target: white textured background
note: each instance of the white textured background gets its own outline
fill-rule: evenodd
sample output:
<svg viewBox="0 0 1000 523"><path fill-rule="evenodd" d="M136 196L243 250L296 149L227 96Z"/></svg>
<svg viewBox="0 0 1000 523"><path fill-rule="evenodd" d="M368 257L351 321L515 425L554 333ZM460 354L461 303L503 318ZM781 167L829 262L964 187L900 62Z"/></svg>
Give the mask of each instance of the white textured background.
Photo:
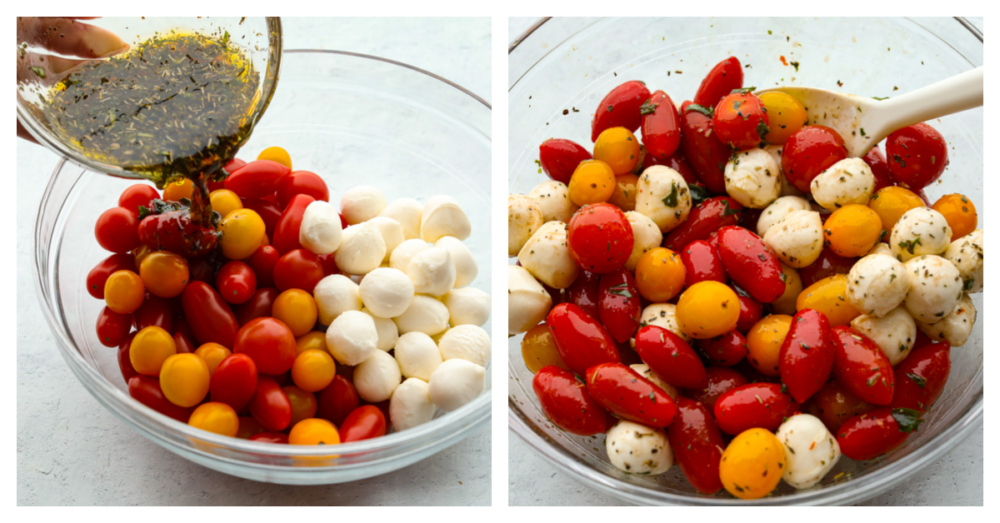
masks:
<svg viewBox="0 0 1000 523"><path fill-rule="evenodd" d="M329 504L388 505L489 505L491 501L491 453L489 424L460 443L428 459L391 474L352 483L318 487L273 485L236 478L198 466L165 450L132 431L98 404L75 379L59 354L40 309L32 281L32 233L38 203L58 158L43 148L17 140L17 501L19 505L273 505ZM308 48L345 50L393 59L436 73L491 101L491 23L489 18L434 19L430 18L391 19L285 18L283 24L285 49Z"/></svg>
<svg viewBox="0 0 1000 523"><path fill-rule="evenodd" d="M895 487L888 493L870 500L862 505L983 505L983 431L972 435L958 448L920 472L913 478ZM510 506L539 505L547 506L556 505L621 505L619 501L583 486L551 465L524 443L519 437L509 432L509 502ZM538 18L510 18L508 29L508 42L519 36L535 22ZM971 18L971 22L979 29L983 29L983 18Z"/></svg>

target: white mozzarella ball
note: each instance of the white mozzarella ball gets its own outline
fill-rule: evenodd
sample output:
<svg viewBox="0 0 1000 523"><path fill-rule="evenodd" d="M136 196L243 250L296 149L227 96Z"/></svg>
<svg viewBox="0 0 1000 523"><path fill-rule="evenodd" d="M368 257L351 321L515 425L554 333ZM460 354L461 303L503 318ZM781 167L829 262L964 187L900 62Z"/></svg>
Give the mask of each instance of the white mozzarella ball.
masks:
<svg viewBox="0 0 1000 523"><path fill-rule="evenodd" d="M353 377L353 383L360 398L371 403L376 403L390 399L396 389L400 385L402 378L399 366L394 358L386 352L376 350L370 357L355 367Z"/></svg>
<svg viewBox="0 0 1000 523"><path fill-rule="evenodd" d="M910 280L910 290L904 301L905 307L917 322L931 324L940 321L951 312L963 295L963 284L959 271L952 263L939 256L925 255L910 260L905 263L906 272Z"/></svg>
<svg viewBox="0 0 1000 523"><path fill-rule="evenodd" d="M509 194L508 199L508 256L516 256L532 235L546 222L540 206L535 200L522 194Z"/></svg>
<svg viewBox="0 0 1000 523"><path fill-rule="evenodd" d="M773 156L763 149L755 148L736 153L725 166L724 176L726 191L733 198L746 207L757 209L764 209L781 195L782 180L780 164L776 162Z"/></svg>
<svg viewBox="0 0 1000 523"><path fill-rule="evenodd" d="M417 378L428 382L434 371L444 360L437 344L430 336L421 332L409 332L399 337L395 347L394 353L403 376L410 378Z"/></svg>
<svg viewBox="0 0 1000 523"><path fill-rule="evenodd" d="M444 360L431 375L429 383L429 391L432 402L438 407L445 411L450 412L456 410L481 394L485 388L485 368L463 359Z"/></svg>
<svg viewBox="0 0 1000 523"><path fill-rule="evenodd" d="M478 268L476 260L470 249L461 241L456 238L450 236L446 236L441 238L435 243L435 247L442 248L449 252L456 271L456 279L454 285L455 288L465 287L473 282L478 274Z"/></svg>
<svg viewBox="0 0 1000 523"><path fill-rule="evenodd" d="M910 289L910 278L905 275L905 266L892 256L882 254L867 255L857 261L848 273L847 282L847 300L856 309L864 314L876 317L881 317L896 308L905 298Z"/></svg>
<svg viewBox="0 0 1000 523"><path fill-rule="evenodd" d="M422 332L431 336L443 332L448 326L449 315L447 307L440 301L432 297L417 294L414 297L410 305L404 313L393 318L401 335L410 332Z"/></svg>
<svg viewBox="0 0 1000 523"><path fill-rule="evenodd" d="M414 378L409 378L397 387L390 400L389 413L392 426L397 433L420 425L430 421L434 417L435 407L430 398L429 385L424 381Z"/></svg>
<svg viewBox="0 0 1000 523"><path fill-rule="evenodd" d="M951 243L943 256L954 264L959 271L964 283L964 290L970 293L977 293L983 291L984 261L983 253L984 245L984 234L982 229L978 229Z"/></svg>
<svg viewBox="0 0 1000 523"><path fill-rule="evenodd" d="M358 186L346 191L341 200L341 213L349 225L355 225L369 220L377 216L381 211L385 209L387 203L384 194L377 188L370 186Z"/></svg>
<svg viewBox="0 0 1000 523"><path fill-rule="evenodd" d="M444 236L453 236L460 240L468 238L471 232L471 223L465 212L454 198L444 195L438 195L428 199L423 208L421 226L421 238L425 241L432 243Z"/></svg>
<svg viewBox="0 0 1000 523"><path fill-rule="evenodd" d="M637 183L637 189L635 210L651 219L657 226L661 232L665 233L675 228L687 219L692 206L691 196L686 181L676 170L658 164L644 170Z"/></svg>
<svg viewBox="0 0 1000 523"><path fill-rule="evenodd" d="M380 212L378 216L387 217L396 220L401 226L405 240L420 239L420 227L423 205L413 198L401 198L391 202Z"/></svg>
<svg viewBox="0 0 1000 523"><path fill-rule="evenodd" d="M890 247L886 243L879 241L871 250L866 253L866 255L883 254L891 256L894 256Z"/></svg>
<svg viewBox="0 0 1000 523"><path fill-rule="evenodd" d="M631 368L660 388L672 398L676 400L679 394L679 392L677 388L663 380L650 369L645 363L629 365Z"/></svg>
<svg viewBox="0 0 1000 523"><path fill-rule="evenodd" d="M788 182L787 177L784 175L782 167L782 159L783 145L768 145L763 149L771 155L782 174L782 182L781 186L780 197L792 196L796 197L807 198L807 195L806 195L792 184Z"/></svg>
<svg viewBox="0 0 1000 523"><path fill-rule="evenodd" d="M363 312L371 317L375 323L378 339L376 349L387 352L395 347L397 341L399 336L398 329L392 319L375 316L372 312L367 309L362 309Z"/></svg>
<svg viewBox="0 0 1000 523"><path fill-rule="evenodd" d="M319 321L324 325L329 325L345 311L359 311L363 308L359 285L344 275L331 275L325 277L317 283L313 291L313 295L318 307Z"/></svg>
<svg viewBox="0 0 1000 523"><path fill-rule="evenodd" d="M367 274L362 280L359 287L359 292L364 306L371 311L373 315L382 318L391 318L401 315L409 306L415 294L415 288L410 278L402 272L396 269L380 267Z"/></svg>
<svg viewBox="0 0 1000 523"><path fill-rule="evenodd" d="M386 246L386 253L382 262L389 262L392 251L405 240L403 229L399 222L391 218L383 216L378 216L366 222L376 227L381 235Z"/></svg>
<svg viewBox="0 0 1000 523"><path fill-rule="evenodd" d="M491 309L490 295L479 289L466 287L459 289L454 289L442 298L450 314L450 322L451 326L468 325L482 326L489 320Z"/></svg>
<svg viewBox="0 0 1000 523"><path fill-rule="evenodd" d="M689 342L690 338L680 329L679 324L676 318L676 305L668 303L654 303L644 308L640 315L640 326L653 325L661 327L672 332L682 338L685 342ZM634 347L634 338L632 338L629 343Z"/></svg>
<svg viewBox="0 0 1000 523"><path fill-rule="evenodd" d="M782 474L782 479L796 489L805 489L815 486L832 470L841 456L840 446L821 420L809 414L798 414L788 418L779 428L776 435L785 448L786 466Z"/></svg>
<svg viewBox="0 0 1000 523"><path fill-rule="evenodd" d="M562 222L547 222L540 228L535 233L522 248L518 256L521 266L530 272L534 278L556 289L563 289L568 287L575 281L580 269L570 252L567 237L567 225Z"/></svg>
<svg viewBox="0 0 1000 523"><path fill-rule="evenodd" d="M378 340L378 332L372 317L360 311L346 311L333 321L326 332L326 338L328 350L338 363L350 366L357 365L366 360L375 352L382 352L377 350Z"/></svg>
<svg viewBox="0 0 1000 523"><path fill-rule="evenodd" d="M636 211L629 211L625 213L633 232L634 241L632 251L629 258L625 263L625 267L633 273L640 257L646 252L661 245L663 240L663 234L657 225L652 219L645 215Z"/></svg>
<svg viewBox="0 0 1000 523"><path fill-rule="evenodd" d="M491 340L489 335L482 327L471 325L461 325L449 329L443 334L438 343L441 354L445 360L456 359L464 359L487 368L491 360Z"/></svg>
<svg viewBox="0 0 1000 523"><path fill-rule="evenodd" d="M771 227L791 212L798 210L807 211L811 210L811 206L809 202L803 198L794 196L783 196L774 201L763 210L757 224L757 232L762 238Z"/></svg>
<svg viewBox="0 0 1000 523"><path fill-rule="evenodd" d="M457 278L456 268L449 251L438 247L433 247L415 254L409 264L406 273L412 282L417 293L435 296L441 296L453 289Z"/></svg>
<svg viewBox="0 0 1000 523"><path fill-rule="evenodd" d="M836 163L815 177L810 184L810 189L813 197L817 204L832 212L839 208L849 204L867 205L872 194L875 181L874 176L869 166L861 158L846 158Z"/></svg>
<svg viewBox="0 0 1000 523"><path fill-rule="evenodd" d="M946 341L953 347L958 347L964 345L970 336L977 317L977 311L969 295L966 293L953 308L950 313L941 320L933 324L918 322L918 326L924 334L934 341Z"/></svg>
<svg viewBox="0 0 1000 523"><path fill-rule="evenodd" d="M570 199L567 185L561 182L553 180L547 180L535 187L528 196L536 202L542 214L543 222L554 221L568 222L577 208Z"/></svg>
<svg viewBox="0 0 1000 523"><path fill-rule="evenodd" d="M673 453L666 434L662 429L651 428L631 421L621 420L608 431L606 439L606 449L611 463L618 469L630 474L655 475L667 472L673 464Z"/></svg>
<svg viewBox="0 0 1000 523"><path fill-rule="evenodd" d="M318 255L325 255L335 252L340 246L342 239L342 226L339 214L334 206L325 201L317 200L309 204L304 211L299 232L299 242L306 249Z"/></svg>
<svg viewBox="0 0 1000 523"><path fill-rule="evenodd" d="M363 275L379 267L385 257L386 245L378 228L368 223L362 223L347 228L343 233L341 244L335 254L335 260L338 266L343 272L354 275Z"/></svg>
<svg viewBox="0 0 1000 523"><path fill-rule="evenodd" d="M552 299L548 292L534 278L527 270L522 267L514 265L508 265L508 332L510 336L526 332L542 321L546 316L552 306Z"/></svg>
<svg viewBox="0 0 1000 523"><path fill-rule="evenodd" d="M406 273L413 256L419 253L431 248L431 245L420 239L415 239L411 240L407 240L400 244L393 252L390 257L389 266Z"/></svg>
<svg viewBox="0 0 1000 523"><path fill-rule="evenodd" d="M938 211L925 207L916 207L903 214L892 229L889 243L893 253L900 261L905 262L913 258L923 255L941 255L949 248L952 231L945 218Z"/></svg>
<svg viewBox="0 0 1000 523"><path fill-rule="evenodd" d="M763 238L763 242L770 247L783 262L793 268L801 268L812 264L821 254L823 247L822 221L819 213L811 210L795 210L790 212L767 230L767 234Z"/></svg>
<svg viewBox="0 0 1000 523"><path fill-rule="evenodd" d="M917 331L917 326L914 318L901 306L893 309L881 317L870 316L865 314L860 315L851 321L851 327L856 331L866 336L876 343L892 365L898 364L908 356L915 343Z"/></svg>

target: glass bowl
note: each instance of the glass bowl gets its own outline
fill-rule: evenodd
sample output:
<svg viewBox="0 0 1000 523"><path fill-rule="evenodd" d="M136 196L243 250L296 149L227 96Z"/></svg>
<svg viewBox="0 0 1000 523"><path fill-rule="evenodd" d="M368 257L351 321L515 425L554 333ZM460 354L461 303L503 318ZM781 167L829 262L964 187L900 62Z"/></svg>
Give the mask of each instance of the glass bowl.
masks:
<svg viewBox="0 0 1000 523"><path fill-rule="evenodd" d="M527 193L545 178L536 164L539 143L551 137L568 138L590 148L590 124L595 107L610 89L628 80L644 80L651 90L664 89L677 104L692 98L705 74L720 60L734 54L745 67L745 84L761 87L793 84L838 89L865 96L894 96L983 64L982 34L961 20L951 19L783 18L581 19L543 20L511 45L509 59L509 193ZM531 388L532 376L520 358L521 335L508 340L509 425L513 432L556 466L585 485L628 502L645 504L731 505L846 504L877 496L955 448L983 422L983 294L972 295L980 317L967 344L952 350L952 369L947 387L919 430L900 449L868 463L842 459L819 486L799 492L782 482L772 496L752 502L735 499L724 491L712 497L696 493L675 464L664 476L628 476L608 463L603 437L574 437L553 426L545 417ZM981 107L931 122L950 142L950 164L939 182L925 190L932 201L945 193L960 192L971 198L980 213L980 228L984 222L983 165L983 111ZM782 64L781 57L801 64L798 71Z"/></svg>
<svg viewBox="0 0 1000 523"><path fill-rule="evenodd" d="M491 106L456 84L408 65L369 56L332 51L286 51L283 60L281 88L276 91L269 110L238 157L252 160L267 146L279 145L288 150L297 168L310 170L324 177L335 203L348 187L367 183L381 188L389 200L405 196L422 200L443 192L456 198L470 217L473 233L466 242L479 263L479 275L472 286L490 292L491 257L490 234ZM118 194L132 182L87 171L63 159L57 166L42 198L35 226L35 277L42 308L65 361L86 389L112 413L142 435L174 453L215 470L254 480L292 484L323 484L350 481L386 473L417 462L462 440L484 424L490 417L491 379L488 371L485 392L453 413L437 412L434 420L413 429L375 439L330 447L275 445L219 436L190 427L146 408L130 397L116 362L116 350L100 345L93 330L103 303L87 294L84 283L90 268L108 255L93 239L94 222L102 211L117 204Z"/></svg>

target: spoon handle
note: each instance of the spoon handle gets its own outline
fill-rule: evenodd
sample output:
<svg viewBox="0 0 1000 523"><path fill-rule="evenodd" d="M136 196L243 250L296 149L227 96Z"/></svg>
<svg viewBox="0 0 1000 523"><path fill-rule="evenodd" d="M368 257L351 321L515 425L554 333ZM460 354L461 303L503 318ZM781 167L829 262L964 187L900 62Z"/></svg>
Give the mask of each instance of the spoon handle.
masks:
<svg viewBox="0 0 1000 523"><path fill-rule="evenodd" d="M974 69L886 101L883 106L885 111L886 127L891 130L898 129L962 111L982 106L984 98L983 66Z"/></svg>

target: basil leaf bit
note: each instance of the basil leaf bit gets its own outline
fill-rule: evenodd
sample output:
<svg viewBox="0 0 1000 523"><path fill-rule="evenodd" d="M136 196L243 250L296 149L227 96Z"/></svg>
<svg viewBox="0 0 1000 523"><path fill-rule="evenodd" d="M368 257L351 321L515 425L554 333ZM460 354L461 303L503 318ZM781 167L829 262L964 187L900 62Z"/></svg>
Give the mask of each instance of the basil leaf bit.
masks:
<svg viewBox="0 0 1000 523"><path fill-rule="evenodd" d="M649 115L654 113L658 107L659 103L653 104L651 99L645 102L640 108L640 115Z"/></svg>
<svg viewBox="0 0 1000 523"><path fill-rule="evenodd" d="M920 417L920 412L916 410L907 408L897 408L892 410L891 415L897 421L900 431L908 434L917 430L920 424L924 421Z"/></svg>
<svg viewBox="0 0 1000 523"><path fill-rule="evenodd" d="M922 377L912 373L906 373L906 376L917 385L921 388L926 388L926 380Z"/></svg>
<svg viewBox="0 0 1000 523"><path fill-rule="evenodd" d="M689 184L688 187L691 197L693 205L697 205L708 199L712 197L710 191L706 188L700 185L694 184Z"/></svg>
<svg viewBox="0 0 1000 523"><path fill-rule="evenodd" d="M714 116L714 108L707 108L701 105L692 103L688 105L685 112L696 111L710 118Z"/></svg>
<svg viewBox="0 0 1000 523"><path fill-rule="evenodd" d="M722 217L733 215L740 215L743 209L732 209L730 208L728 199L722 199L724 206L724 210L722 214Z"/></svg>
<svg viewBox="0 0 1000 523"><path fill-rule="evenodd" d="M627 283L622 283L617 285L613 286L609 289L609 293L630 299L634 296L628 291L628 287Z"/></svg>
<svg viewBox="0 0 1000 523"><path fill-rule="evenodd" d="M756 87L752 86L749 87L739 88L732 90L730 94L745 94L754 92L756 89Z"/></svg>
<svg viewBox="0 0 1000 523"><path fill-rule="evenodd" d="M676 182L671 182L671 192L661 200L667 206L673 208L677 207L678 203L678 190Z"/></svg>
<svg viewBox="0 0 1000 523"><path fill-rule="evenodd" d="M764 140L767 135L770 131L766 123L761 119L758 124L756 130L761 140Z"/></svg>

